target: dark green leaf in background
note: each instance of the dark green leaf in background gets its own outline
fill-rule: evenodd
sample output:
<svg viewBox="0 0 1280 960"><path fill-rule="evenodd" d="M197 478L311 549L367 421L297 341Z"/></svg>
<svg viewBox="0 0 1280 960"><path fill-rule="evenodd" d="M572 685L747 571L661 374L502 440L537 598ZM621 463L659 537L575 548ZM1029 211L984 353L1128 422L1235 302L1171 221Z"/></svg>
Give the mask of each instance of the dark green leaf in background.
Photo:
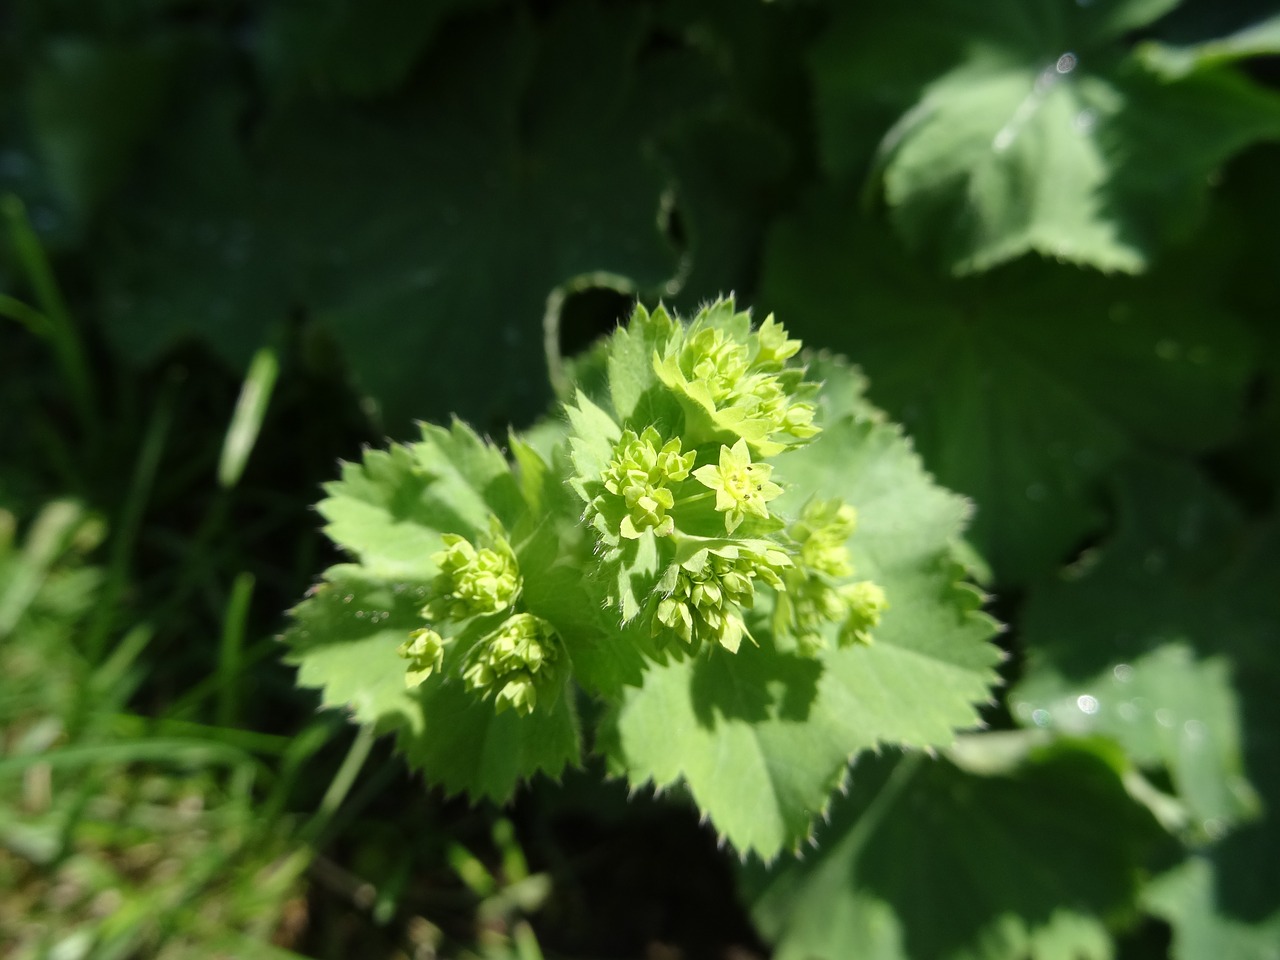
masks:
<svg viewBox="0 0 1280 960"><path fill-rule="evenodd" d="M1252 363L1251 340L1245 328L1205 293L1197 272L1178 262L1146 279L1111 279L1057 265L1026 261L986 277L949 282L923 269L855 213L852 197L826 189L810 196L798 213L777 226L766 253L763 299L799 335L855 357L871 378L870 396L909 428L927 464L943 483L973 497L979 505L971 537L1005 582L1021 583L1060 561L1103 521L1096 485L1123 453L1137 446L1195 452L1225 442L1236 428Z"/></svg>
<svg viewBox="0 0 1280 960"><path fill-rule="evenodd" d="M832 806L831 822L817 833L817 850L798 860L784 860L767 873L753 865L745 873L756 922L776 947L777 960L919 960L1105 960L1113 955L1105 921L1133 904L1141 866L1161 837L1154 819L1127 795L1117 773L1098 756L1084 749L1062 749L1035 756L1013 772L982 776L964 772L947 761L867 757L855 768L851 793Z"/></svg>
<svg viewBox="0 0 1280 960"><path fill-rule="evenodd" d="M1204 847L1204 852L1157 881L1149 896L1149 907L1174 925L1175 956L1183 960L1210 960L1215 956L1275 956L1269 952L1213 953L1240 938L1240 951L1260 949L1280 920L1274 892L1280 877L1280 781L1277 777L1276 746L1280 732L1280 590L1280 553L1275 525L1246 524L1232 503L1186 466L1149 462L1129 465L1116 485L1119 526L1116 534L1065 576L1032 589L1022 623L1028 648L1027 675L1009 697L1019 721L1072 735L1107 735L1147 770L1166 768L1173 790L1186 809L1185 830ZM1244 777L1251 779L1263 806L1260 812ZM1262 812L1262 820L1241 823Z"/></svg>
<svg viewBox="0 0 1280 960"><path fill-rule="evenodd" d="M256 348L262 329L283 319L287 308L301 311L335 337L361 386L383 405L391 424L452 411L479 425L497 428L521 410L527 420L548 402L540 322L550 290L573 277L604 270L645 288L661 285L675 273L675 255L657 223L663 177L641 146L677 105L640 50L646 24L639 10L582 5L562 12L540 27L520 18L463 20L439 38L423 72L395 96L363 104L296 100L267 119L246 154L226 121L213 128L196 124L185 152L163 164L159 182L137 198L113 248L115 262L104 274L115 337L135 356L149 356L183 332L196 331L234 360ZM208 167L216 163L206 190L186 202L192 173ZM220 195L221 218L203 209Z"/></svg>
<svg viewBox="0 0 1280 960"><path fill-rule="evenodd" d="M1202 202L1207 175L1235 152L1258 138L1280 138L1280 97L1205 59L1176 80L1154 75L1140 60L1127 56L1122 36L1176 7L1176 0L1081 4L1070 0L973 4L953 0L923 5L846 9L844 19L816 49L814 63L821 135L827 161L836 172L862 174L871 136L882 137L879 160L892 223L909 245L957 274L981 271L1031 251L1109 271L1139 272L1148 266L1154 250L1189 227ZM873 125L895 101L900 116L887 133Z"/></svg>
<svg viewBox="0 0 1280 960"><path fill-rule="evenodd" d="M482 3L475 0L275 0L266 4L259 37L261 66L275 89L286 94L305 90L365 96L391 92L405 80L442 22L462 9Z"/></svg>

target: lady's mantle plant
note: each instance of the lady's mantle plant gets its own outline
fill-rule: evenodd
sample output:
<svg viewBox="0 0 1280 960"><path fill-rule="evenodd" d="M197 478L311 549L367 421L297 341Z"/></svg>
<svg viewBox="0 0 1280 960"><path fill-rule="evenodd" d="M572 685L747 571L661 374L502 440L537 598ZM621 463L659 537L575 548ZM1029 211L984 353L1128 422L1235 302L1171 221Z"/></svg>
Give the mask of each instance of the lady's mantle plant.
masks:
<svg viewBox="0 0 1280 960"><path fill-rule="evenodd" d="M601 718L585 738L615 774L660 789L679 783L734 847L768 856L804 840L858 752L882 744L937 747L977 719L973 704L987 697L998 653L986 641L994 629L952 555L967 505L930 482L900 432L861 398L861 379L838 360L798 361L800 344L770 317L757 327L727 299L703 309L691 322L640 307L586 364L581 386L556 416L508 443L509 456L462 425L424 427L421 441L368 452L360 464L347 464L320 507L332 539L350 553L294 611L296 623L286 636L303 685L320 687L325 705L348 707L358 721L396 732L408 761L445 788L504 801L522 778L581 762L585 737L577 707L583 696L603 701Z"/></svg>

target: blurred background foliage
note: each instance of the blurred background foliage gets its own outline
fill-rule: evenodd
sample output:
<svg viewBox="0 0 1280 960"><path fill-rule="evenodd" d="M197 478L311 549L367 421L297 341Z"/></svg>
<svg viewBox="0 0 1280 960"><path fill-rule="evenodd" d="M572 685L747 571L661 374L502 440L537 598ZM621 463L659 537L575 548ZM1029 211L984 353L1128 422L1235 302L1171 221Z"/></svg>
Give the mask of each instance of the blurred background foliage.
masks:
<svg viewBox="0 0 1280 960"><path fill-rule="evenodd" d="M920 4L653 0L11 0L0 9L0 892L0 951L14 957L730 957L1275 959L1280 956L1280 721L1275 690L1280 679L1280 14L1264 0L924 0ZM974 501L973 561L1007 630L1006 686L987 713L991 732L966 736L947 759L865 759L807 858L734 868L682 803L632 797L592 769L526 790L508 816L425 791L382 744L321 713L277 659L283 613L331 558L309 507L343 456L454 413L498 438L548 410L559 365L625 316L634 298L688 309L729 290L819 348L848 354L870 377L869 397L906 426L936 477Z"/></svg>

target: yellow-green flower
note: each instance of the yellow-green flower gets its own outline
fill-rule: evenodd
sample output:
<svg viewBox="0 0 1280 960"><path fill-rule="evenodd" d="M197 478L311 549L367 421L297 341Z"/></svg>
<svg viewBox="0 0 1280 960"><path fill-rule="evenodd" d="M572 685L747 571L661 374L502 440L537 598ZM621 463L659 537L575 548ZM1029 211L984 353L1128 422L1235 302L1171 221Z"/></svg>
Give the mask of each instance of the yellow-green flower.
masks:
<svg viewBox="0 0 1280 960"><path fill-rule="evenodd" d="M403 658L410 662L405 677L406 688L416 688L433 673L442 670L445 641L435 630L424 627L412 632L407 640L398 647L397 652Z"/></svg>
<svg viewBox="0 0 1280 960"><path fill-rule="evenodd" d="M816 409L810 401L818 385L804 380L804 369L787 365L800 348L800 341L788 339L785 328L769 317L758 330L752 331L748 314L734 312L732 301L723 301L701 312L688 327L672 326L653 355L653 369L661 381L673 391L685 414L684 435L689 446L699 446L711 440L730 442L737 437L745 438L758 455L771 456L815 436L821 429L814 424Z"/></svg>
<svg viewBox="0 0 1280 960"><path fill-rule="evenodd" d="M615 446L614 456L600 477L607 491L623 498L628 513L621 521L619 533L623 538L636 539L648 528L657 536L668 536L674 531L674 521L667 513L674 504L674 497L668 486L686 480L695 460L695 453L681 454L681 441L679 437L663 443L661 436L653 426L649 426L638 437L633 430L627 430Z"/></svg>
<svg viewBox="0 0 1280 960"><path fill-rule="evenodd" d="M712 401L719 405L733 394L748 371L750 357L747 345L728 336L723 330L707 327L696 331L686 341L679 358L680 369L690 381L699 381L704 384Z"/></svg>
<svg viewBox="0 0 1280 960"><path fill-rule="evenodd" d="M787 332L783 325L775 321L772 313L761 325L756 332L757 352L753 365L760 369L781 369L786 361L798 353L803 343L799 340L788 339Z"/></svg>
<svg viewBox="0 0 1280 960"><path fill-rule="evenodd" d="M692 473L696 480L716 492L716 510L725 514L727 532L732 533L749 514L763 519L769 516L767 502L782 494L782 488L769 480L773 466L763 463L752 463L746 439L739 439L732 448L721 445L718 465L705 465Z"/></svg>

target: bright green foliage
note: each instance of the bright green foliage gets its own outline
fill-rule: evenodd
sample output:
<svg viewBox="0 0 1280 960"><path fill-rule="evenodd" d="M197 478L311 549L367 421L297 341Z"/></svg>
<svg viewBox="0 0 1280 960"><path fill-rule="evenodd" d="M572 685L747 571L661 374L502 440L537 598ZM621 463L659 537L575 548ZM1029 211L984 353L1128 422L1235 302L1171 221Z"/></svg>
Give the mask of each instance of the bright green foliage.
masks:
<svg viewBox="0 0 1280 960"><path fill-rule="evenodd" d="M744 871L744 885L760 930L774 943L777 960L916 960L1003 960L1007 958L1105 960L1114 955L1104 922L1109 915L1132 907L1140 868L1161 837L1155 819L1127 795L1120 776L1098 754L1075 748L1043 751L1011 766L1002 763L991 771L968 772L946 761L879 758L859 762L850 795L833 803L830 823L819 830L816 853L779 862L769 871L754 866Z"/></svg>
<svg viewBox="0 0 1280 960"><path fill-rule="evenodd" d="M769 855L802 839L856 752L883 743L938 747L976 719L973 704L988 695L996 653L983 642L993 629L974 593L958 585L949 547L964 521L964 504L930 484L901 437L856 401L857 381L839 364L825 363L827 402L796 360L799 346L773 318L753 330L749 316L721 300L690 321L641 308L605 348L612 390L593 399L579 392L565 410L569 425L542 455L516 437L517 476L499 453L464 427L425 428L421 442L368 453L362 466L349 466L321 507L335 541L353 551L360 564L330 569L317 593L294 612L299 624L288 634L303 684L322 686L326 704L349 704L359 721L399 730L404 751L431 778L475 794L505 797L519 778L540 770L554 774L580 751L570 678L604 698L610 711L596 745L635 784L684 779L705 812L736 847ZM764 791L776 806L776 818L763 818L742 799ZM813 421L821 406L833 413L821 431Z"/></svg>
<svg viewBox="0 0 1280 960"><path fill-rule="evenodd" d="M608 718L601 738L611 763L634 782L650 779L658 789L683 784L715 826L737 848L770 856L807 838L815 812L824 809L852 754L882 745L943 746L956 729L976 722L975 705L989 690L999 653L985 643L995 625L978 611L981 596L961 583L949 545L964 526L966 503L934 485L897 429L869 415L849 415L825 424L822 435L810 445L778 460L789 482L788 492L770 505L793 517L803 516L814 492L828 500L833 494L857 508L859 530L847 541L851 568L881 585L890 602L869 646L839 643L840 616L820 621L803 641L774 628L773 604L791 603L791 588L764 596L746 622L758 644L743 643L736 655L687 658L649 669L642 687L627 690ZM857 409L857 381L837 363L824 364L823 406Z"/></svg>

